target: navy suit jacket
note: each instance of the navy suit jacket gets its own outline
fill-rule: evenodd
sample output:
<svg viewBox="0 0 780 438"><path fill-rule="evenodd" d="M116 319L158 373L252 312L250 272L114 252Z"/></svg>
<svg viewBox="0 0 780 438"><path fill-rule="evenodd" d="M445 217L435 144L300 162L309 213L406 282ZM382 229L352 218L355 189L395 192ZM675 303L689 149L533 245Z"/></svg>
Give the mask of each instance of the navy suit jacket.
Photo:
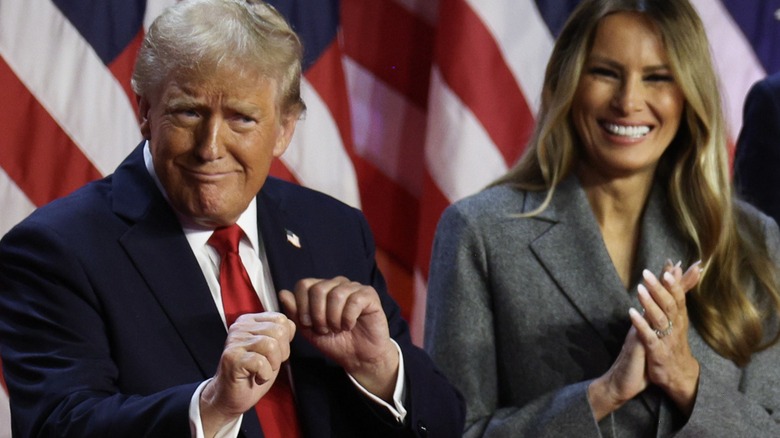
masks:
<svg viewBox="0 0 780 438"><path fill-rule="evenodd" d="M0 346L11 403L14 436L46 435L67 436L189 436L188 408L196 386L215 373L227 334L201 271L175 215L147 173L139 146L114 173L38 210L5 235L0 245ZM387 413L358 392L344 371L297 335L292 344L291 361L299 414L306 437L392 436L459 436L463 428L463 401L422 350L412 344L409 333L375 263L373 239L362 213L320 193L269 177L258 197L258 222L276 289L292 289L299 279L307 277L329 278L339 275L376 287L388 318L391 335L402 348L407 376L406 427L400 427ZM254 409L244 415L242 434L249 437L263 436ZM287 229L300 237L300 249L287 241Z"/></svg>
<svg viewBox="0 0 780 438"><path fill-rule="evenodd" d="M734 176L736 188L741 196L780 223L780 72L755 83L747 95L743 117L743 126L740 133L734 159Z"/></svg>

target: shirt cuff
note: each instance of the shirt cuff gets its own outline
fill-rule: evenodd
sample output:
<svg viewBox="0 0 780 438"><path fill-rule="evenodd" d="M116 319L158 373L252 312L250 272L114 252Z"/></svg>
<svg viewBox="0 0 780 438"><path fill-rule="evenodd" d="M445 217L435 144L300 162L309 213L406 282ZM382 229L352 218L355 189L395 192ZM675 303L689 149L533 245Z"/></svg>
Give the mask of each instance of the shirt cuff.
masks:
<svg viewBox="0 0 780 438"><path fill-rule="evenodd" d="M196 389L191 399L189 409L189 415L191 434L193 438L205 438L202 422L199 404L201 394L208 382L213 379L208 379L200 384ZM243 416L239 416L236 420L224 426L215 436L215 438L236 438L239 432Z"/></svg>
<svg viewBox="0 0 780 438"><path fill-rule="evenodd" d="M399 365L398 374L393 395L393 405L389 404L380 398L371 393L366 389L355 379L347 373L348 377L359 390L370 399L389 410L389 411L399 423L403 423L405 419L407 412L403 404L406 392L405 376L403 354L398 344L391 337L391 340L397 349L399 356Z"/></svg>

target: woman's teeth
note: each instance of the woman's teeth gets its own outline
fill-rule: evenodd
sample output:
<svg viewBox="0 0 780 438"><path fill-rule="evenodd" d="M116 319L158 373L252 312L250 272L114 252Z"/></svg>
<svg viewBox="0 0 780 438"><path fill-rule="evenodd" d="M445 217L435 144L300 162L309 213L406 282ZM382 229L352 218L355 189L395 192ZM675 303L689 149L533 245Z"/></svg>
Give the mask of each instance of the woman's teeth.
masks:
<svg viewBox="0 0 780 438"><path fill-rule="evenodd" d="M623 136L632 138L636 138L641 137L647 135L650 131L650 126L628 126L606 123L604 126L606 130L615 135Z"/></svg>

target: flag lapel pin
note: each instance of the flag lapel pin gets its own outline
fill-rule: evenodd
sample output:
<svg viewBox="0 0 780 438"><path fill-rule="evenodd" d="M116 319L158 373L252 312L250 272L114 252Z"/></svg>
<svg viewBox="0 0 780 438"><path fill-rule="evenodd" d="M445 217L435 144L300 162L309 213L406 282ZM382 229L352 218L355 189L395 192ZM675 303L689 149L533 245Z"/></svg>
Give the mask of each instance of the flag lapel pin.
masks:
<svg viewBox="0 0 780 438"><path fill-rule="evenodd" d="M288 242L295 247L300 249L301 247L300 240L298 236L294 233L292 231L285 229L286 233L287 239Z"/></svg>

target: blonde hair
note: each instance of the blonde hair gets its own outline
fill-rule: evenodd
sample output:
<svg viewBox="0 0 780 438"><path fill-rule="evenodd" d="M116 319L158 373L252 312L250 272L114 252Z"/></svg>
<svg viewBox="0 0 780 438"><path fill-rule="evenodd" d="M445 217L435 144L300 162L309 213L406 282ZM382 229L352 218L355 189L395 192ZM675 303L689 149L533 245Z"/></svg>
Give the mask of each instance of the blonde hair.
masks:
<svg viewBox="0 0 780 438"><path fill-rule="evenodd" d="M775 327L780 310L780 295L775 267L757 224L748 224L740 231L731 187L727 144L716 75L713 69L707 37L697 13L687 0L583 0L568 20L556 43L546 71L537 124L527 149L517 164L494 184L510 184L524 190L547 191L545 202L530 215L539 213L548 206L558 184L573 171L580 157L578 138L570 118L571 106L599 21L608 14L625 11L639 12L654 23L663 40L675 80L684 94L686 103L678 133L660 160L655 178L668 182L668 196L678 227L688 241L692 260L701 259L706 267L698 286L687 295L691 320L705 341L720 354L741 366L748 363L752 354L776 343L780 336ZM752 295L744 291L755 290Z"/></svg>
<svg viewBox="0 0 780 438"><path fill-rule="evenodd" d="M278 88L280 110L285 115L300 115L306 109L300 94L301 61L303 50L300 40L281 14L268 4L257 0L187 0L167 8L152 24L145 37L137 58L131 82L134 93L144 97L157 88L167 76L174 72L195 75L205 75L217 67L225 66L258 73L273 80Z"/></svg>

